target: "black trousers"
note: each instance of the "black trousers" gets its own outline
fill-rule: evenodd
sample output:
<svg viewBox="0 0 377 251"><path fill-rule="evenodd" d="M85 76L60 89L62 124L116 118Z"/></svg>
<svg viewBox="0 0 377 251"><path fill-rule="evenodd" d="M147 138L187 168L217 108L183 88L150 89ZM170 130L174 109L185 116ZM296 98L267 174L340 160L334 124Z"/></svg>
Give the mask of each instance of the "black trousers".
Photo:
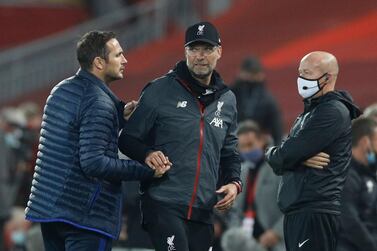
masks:
<svg viewBox="0 0 377 251"><path fill-rule="evenodd" d="M165 211L159 210L150 212L148 209L148 212L143 212L143 222L144 228L148 233L151 239L153 245L156 251L210 251L213 244L214 234L213 225L204 223L185 220L175 215Z"/></svg>
<svg viewBox="0 0 377 251"><path fill-rule="evenodd" d="M339 226L339 216L325 213L315 213L304 212L290 215L286 215L284 219L284 235L287 251L335 251L337 242Z"/></svg>
<svg viewBox="0 0 377 251"><path fill-rule="evenodd" d="M75 227L69 224L57 222L53 222L49 223L41 223L41 229L44 243L45 247L45 251L110 251L112 246L112 239L108 237L95 232Z"/></svg>

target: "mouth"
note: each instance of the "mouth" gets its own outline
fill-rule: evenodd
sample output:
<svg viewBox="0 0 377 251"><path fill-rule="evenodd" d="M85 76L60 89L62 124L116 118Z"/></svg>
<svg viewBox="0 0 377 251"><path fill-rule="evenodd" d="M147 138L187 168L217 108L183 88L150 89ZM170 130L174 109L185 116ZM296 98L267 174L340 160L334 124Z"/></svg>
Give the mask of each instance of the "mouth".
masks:
<svg viewBox="0 0 377 251"><path fill-rule="evenodd" d="M208 67L208 64L195 64L195 66L200 67Z"/></svg>

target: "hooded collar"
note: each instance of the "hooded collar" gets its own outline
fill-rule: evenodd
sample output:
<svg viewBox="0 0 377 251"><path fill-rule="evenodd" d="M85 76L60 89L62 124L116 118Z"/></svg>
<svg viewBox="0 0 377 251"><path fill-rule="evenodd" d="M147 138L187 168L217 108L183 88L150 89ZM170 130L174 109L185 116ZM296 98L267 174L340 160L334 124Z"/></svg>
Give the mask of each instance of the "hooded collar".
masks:
<svg viewBox="0 0 377 251"><path fill-rule="evenodd" d="M360 116L362 113L358 106L357 105L353 103L353 100L350 94L346 91L331 91L319 97L310 99L304 99L305 111L311 110L312 109L320 103L335 99L335 100L339 100L341 102L347 107L350 112L351 119L354 119Z"/></svg>
<svg viewBox="0 0 377 251"><path fill-rule="evenodd" d="M216 100L224 93L230 89L224 84L222 79L218 73L214 70L211 77L210 85L208 86L202 84L193 77L187 67L186 62L183 60L178 62L172 72L174 73L176 77L179 82L184 82L188 87L191 91L198 99L203 105L207 106L211 103Z"/></svg>

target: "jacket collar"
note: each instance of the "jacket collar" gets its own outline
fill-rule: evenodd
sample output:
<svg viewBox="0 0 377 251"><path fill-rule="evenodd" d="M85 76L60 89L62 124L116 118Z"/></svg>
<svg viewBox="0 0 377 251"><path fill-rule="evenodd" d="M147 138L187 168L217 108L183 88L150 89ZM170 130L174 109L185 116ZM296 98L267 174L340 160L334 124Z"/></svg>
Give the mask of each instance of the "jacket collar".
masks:
<svg viewBox="0 0 377 251"><path fill-rule="evenodd" d="M80 68L76 74L77 76L88 79L91 83L101 88L106 94L110 96L110 98L115 102L113 103L117 104L121 102L120 100L111 90L104 82L88 71Z"/></svg>
<svg viewBox="0 0 377 251"><path fill-rule="evenodd" d="M229 89L224 83L219 74L214 70L212 74L210 86L205 86L195 79L192 76L187 67L186 62L183 60L177 63L175 67L169 74L174 74L176 79L181 83L183 82L186 83L189 89L204 106L208 106L211 103L220 98L221 95L229 90Z"/></svg>
<svg viewBox="0 0 377 251"><path fill-rule="evenodd" d="M310 110L317 106L320 103L325 102L329 100L337 100L343 103L347 108L349 110L351 119L355 119L361 115L361 111L360 110L353 102L353 100L349 93L345 91L339 91L335 90L327 93L319 97L310 99L304 99L304 113L305 113Z"/></svg>
<svg viewBox="0 0 377 251"><path fill-rule="evenodd" d="M119 121L121 126L124 124L123 117L123 112L125 103L119 99L105 83L93 74L86 70L81 68L77 71L76 75L80 78L83 78L89 80L92 84L97 86L109 96L112 100L117 108Z"/></svg>

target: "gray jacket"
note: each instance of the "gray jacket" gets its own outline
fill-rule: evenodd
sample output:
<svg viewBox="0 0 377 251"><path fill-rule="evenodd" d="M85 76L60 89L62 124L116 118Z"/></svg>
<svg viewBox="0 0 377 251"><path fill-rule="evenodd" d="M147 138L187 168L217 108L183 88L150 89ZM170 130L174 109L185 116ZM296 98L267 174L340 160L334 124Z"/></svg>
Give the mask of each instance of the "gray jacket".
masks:
<svg viewBox="0 0 377 251"><path fill-rule="evenodd" d="M281 240L271 251L285 251L283 228L283 215L278 206L276 201L280 179L282 179L274 174L272 169L267 162L264 162L259 166L256 181L256 193L254 201L256 213L259 222L265 230L271 229L278 234ZM241 225L244 214L245 203L247 194L244 190L237 198L231 210L227 214L225 219L228 226L231 227L237 227ZM254 164L248 161L244 161L241 166L241 178L244 185L245 183L246 185L250 169Z"/></svg>
<svg viewBox="0 0 377 251"><path fill-rule="evenodd" d="M273 173L272 168L265 161L260 168L258 172L256 187L255 204L256 208L256 215L260 223L265 230L270 229L277 233L281 240L271 251L285 251L283 228L283 215L278 206L276 200L278 192L279 183L281 178Z"/></svg>

